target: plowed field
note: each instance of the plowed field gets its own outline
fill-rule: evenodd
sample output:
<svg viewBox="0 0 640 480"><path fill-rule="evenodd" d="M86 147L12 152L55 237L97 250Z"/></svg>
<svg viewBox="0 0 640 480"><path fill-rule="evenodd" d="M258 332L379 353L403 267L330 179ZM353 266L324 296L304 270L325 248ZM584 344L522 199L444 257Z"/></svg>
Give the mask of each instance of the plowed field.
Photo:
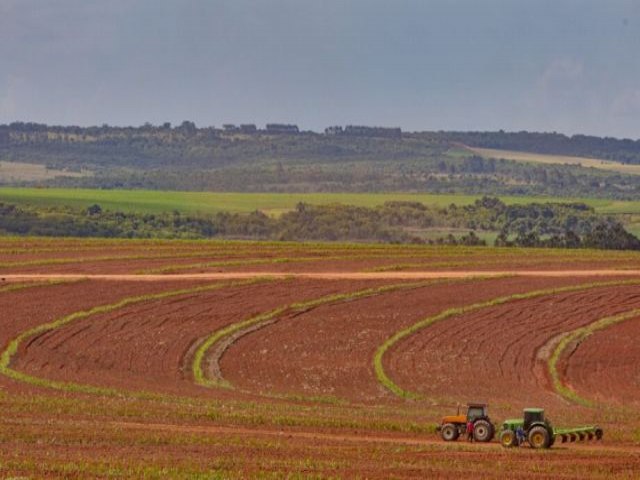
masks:
<svg viewBox="0 0 640 480"><path fill-rule="evenodd" d="M640 371L638 367L640 363L640 345L638 341L640 337L640 315L622 323L593 334L582 342L574 349L567 352L564 375L570 385L583 396L608 404L612 403L622 406L627 405L635 409L640 405Z"/></svg>
<svg viewBox="0 0 640 480"><path fill-rule="evenodd" d="M56 478L459 478L507 478L515 472L522 478L635 478L640 468L639 363L640 255L624 252L532 250L215 242L173 242L7 239L0 243L0 477ZM599 423L606 433L602 443L557 445L544 453L527 447L505 450L497 444L444 443L433 430L440 417L469 400L489 402L493 421L520 416L522 407L542 406L557 427Z"/></svg>

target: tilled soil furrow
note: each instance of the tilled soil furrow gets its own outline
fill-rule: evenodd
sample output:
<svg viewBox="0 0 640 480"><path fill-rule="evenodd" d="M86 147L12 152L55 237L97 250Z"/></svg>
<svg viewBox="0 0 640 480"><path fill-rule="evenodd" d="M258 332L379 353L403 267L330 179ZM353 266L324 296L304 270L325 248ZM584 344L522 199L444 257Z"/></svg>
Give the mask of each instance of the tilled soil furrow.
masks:
<svg viewBox="0 0 640 480"><path fill-rule="evenodd" d="M64 344L66 354L62 355L52 351L46 344L30 348L28 354L18 356L15 367L20 370L31 371L48 378L92 385L105 385L134 390L145 389L171 393L208 394L184 377L184 354L195 340L231 322L239 321L249 312L267 310L283 303L291 303L310 298L361 288L368 285L379 286L381 282L331 282L312 280L297 280L292 282L272 282L203 293L196 295L188 294L190 302L177 302L172 299L148 302L141 306L132 306L106 314L97 315L71 323L53 332L53 338L67 339ZM75 337L80 329L90 335ZM45 358L48 364L45 368L37 359ZM103 358L111 358L111 362L103 362ZM66 365L73 365L73 373Z"/></svg>
<svg viewBox="0 0 640 480"><path fill-rule="evenodd" d="M638 332L640 332L640 318L632 318L621 323L607 327L594 333L582 341L570 352L565 352L562 372L564 381L582 396L591 399L620 406L637 406L640 398L640 375L636 366L640 363L640 348L637 344Z"/></svg>
<svg viewBox="0 0 640 480"><path fill-rule="evenodd" d="M590 290L564 295L554 296L553 302L542 299L518 301L520 313L507 306L492 307L489 312L477 317L472 313L446 320L427 329L440 330L439 334L418 332L415 336L421 341L406 342L391 353L397 358L391 367L406 381L410 380L405 373L408 365L417 366L411 383L417 391L430 395L446 390L446 385L440 382L433 386L433 378L440 378L445 371L455 371L458 378L469 378L468 388L462 388L458 385L449 389L452 396L466 390L466 396L487 396L496 383L510 386L503 395L505 401L517 399L519 391L528 396L533 391L540 402L553 402L556 398L547 378L538 378L536 364L539 360L539 349L557 334L589 323L605 315L623 312L640 305L640 299L637 294L637 287L622 286L595 290L592 296ZM477 338L493 338L493 342L478 342L475 349L456 355L449 354L459 342L460 332L473 332ZM421 355L422 362L416 362L415 355ZM502 380L495 382L496 371Z"/></svg>
<svg viewBox="0 0 640 480"><path fill-rule="evenodd" d="M491 299L510 291L518 292L585 282L581 279L529 279L505 278L464 282L454 285L434 285L417 291L387 294L378 298L364 299L341 305L320 307L294 320L280 321L257 333L240 339L230 347L221 364L224 376L241 389L251 391L269 391L310 395L331 395L363 401L394 400L390 392L380 388L372 368L372 359L378 345L399 329L411 325L427 316L461 304L472 303L474 299ZM459 341L438 350L438 357L428 360L444 366L434 370L434 378L443 380L450 375L445 365L454 365L465 351ZM406 356L407 363L402 365L402 372L414 372L420 365L413 365L411 356ZM474 330L465 329L457 337L458 341L474 335ZM440 331L428 328L423 331L426 336L441 335ZM389 364L395 361L395 355L389 355ZM410 344L413 339L408 336L405 343Z"/></svg>

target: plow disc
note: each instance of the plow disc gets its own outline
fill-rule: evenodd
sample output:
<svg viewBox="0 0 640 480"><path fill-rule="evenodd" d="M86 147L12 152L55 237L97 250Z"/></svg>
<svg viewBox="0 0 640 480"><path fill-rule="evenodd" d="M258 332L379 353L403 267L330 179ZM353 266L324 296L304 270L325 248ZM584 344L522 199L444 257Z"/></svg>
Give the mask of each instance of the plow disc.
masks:
<svg viewBox="0 0 640 480"><path fill-rule="evenodd" d="M562 443L571 442L582 441L601 440L603 436L603 431L600 427L594 426L589 426L587 427L583 427L560 429L555 429L553 433L554 439L560 439Z"/></svg>

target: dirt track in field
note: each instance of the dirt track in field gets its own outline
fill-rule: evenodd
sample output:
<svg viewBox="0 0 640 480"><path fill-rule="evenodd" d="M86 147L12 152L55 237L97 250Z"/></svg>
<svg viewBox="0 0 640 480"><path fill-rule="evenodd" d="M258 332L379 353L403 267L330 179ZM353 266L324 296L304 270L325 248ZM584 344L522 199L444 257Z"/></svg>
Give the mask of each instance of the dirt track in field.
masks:
<svg viewBox="0 0 640 480"><path fill-rule="evenodd" d="M244 279L260 277L287 278L285 277L331 280L341 279L348 280L408 280L431 279L454 279L474 277L492 277L507 276L561 278L622 276L627 277L640 277L640 270L629 270L593 269L591 270L485 270L443 271L404 271L382 272L354 272L350 271L336 272L291 272L269 271L229 272L170 274L47 274L40 273L28 274L5 274L0 277L3 281L68 280L84 279L114 281L140 282L169 281L221 280Z"/></svg>
<svg viewBox="0 0 640 480"><path fill-rule="evenodd" d="M129 422L112 422L114 426L126 429L133 429L181 433L212 435L230 435L265 436L316 441L323 440L331 442L366 443L374 443L398 445L427 446L440 446L447 445L437 436L430 436L410 437L397 434L393 435L347 434L276 429L261 429L241 427L208 425L184 425L157 423ZM628 445L610 445L605 440L575 443L571 445L571 449L578 451L612 452L640 454L640 446ZM462 444L467 448L495 450L499 452L504 452L503 448L497 442L485 443L478 442L470 443L465 442L461 439L458 444ZM453 446L457 444L449 444ZM555 448L563 448L559 446Z"/></svg>
<svg viewBox="0 0 640 480"><path fill-rule="evenodd" d="M133 429L181 433L212 435L233 435L283 437L304 440L324 440L332 442L367 443L377 443L399 445L428 446L443 446L443 441L436 436L409 437L400 435L393 435L347 434L276 429L261 429L241 427L208 425L184 425L157 423L127 422L112 422L114 426L126 429ZM640 453L640 446L622 445L606 445L603 441L597 442L593 441L571 445L572 449L592 450L612 452L629 452ZM497 442L487 443L466 443L460 440L460 444L464 444L467 448L482 449L492 449L503 451L501 446Z"/></svg>

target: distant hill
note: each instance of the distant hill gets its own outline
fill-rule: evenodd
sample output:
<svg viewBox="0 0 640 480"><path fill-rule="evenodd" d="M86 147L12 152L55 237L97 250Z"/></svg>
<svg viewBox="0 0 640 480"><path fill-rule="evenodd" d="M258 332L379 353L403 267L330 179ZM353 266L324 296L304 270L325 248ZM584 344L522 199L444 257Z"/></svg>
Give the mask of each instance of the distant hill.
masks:
<svg viewBox="0 0 640 480"><path fill-rule="evenodd" d="M640 175L640 164L634 164L624 163L617 161L600 159L585 157L537 153L518 151L472 147L464 146L472 152L488 159L501 159L512 160L520 162L569 165L573 165L626 174Z"/></svg>
<svg viewBox="0 0 640 480"><path fill-rule="evenodd" d="M640 176L627 173L640 167L640 141L582 136L569 137L554 133L516 132L403 132L397 128L354 126L332 126L323 133L301 131L296 125L271 124L262 130L252 124L199 128L187 121L178 126L149 124L139 127L99 127L53 126L31 123L15 123L0 126L0 178L0 185L209 191L266 192L388 192L590 197L634 200L640 198ZM583 157L580 162L538 163L509 160L509 155L481 155L466 148L471 147ZM16 176L15 171L29 171L27 164L44 170L40 176ZM592 168L601 166L604 159L625 167L614 169ZM21 164L10 174L9 164ZM594 165L584 159L598 159Z"/></svg>
<svg viewBox="0 0 640 480"><path fill-rule="evenodd" d="M558 155L563 155L611 160L629 164L640 164L640 140L622 139L582 135L567 136L559 133L517 132L509 132L500 131L496 132L445 132L441 135L452 141L456 141L470 146L506 150L513 150Z"/></svg>

